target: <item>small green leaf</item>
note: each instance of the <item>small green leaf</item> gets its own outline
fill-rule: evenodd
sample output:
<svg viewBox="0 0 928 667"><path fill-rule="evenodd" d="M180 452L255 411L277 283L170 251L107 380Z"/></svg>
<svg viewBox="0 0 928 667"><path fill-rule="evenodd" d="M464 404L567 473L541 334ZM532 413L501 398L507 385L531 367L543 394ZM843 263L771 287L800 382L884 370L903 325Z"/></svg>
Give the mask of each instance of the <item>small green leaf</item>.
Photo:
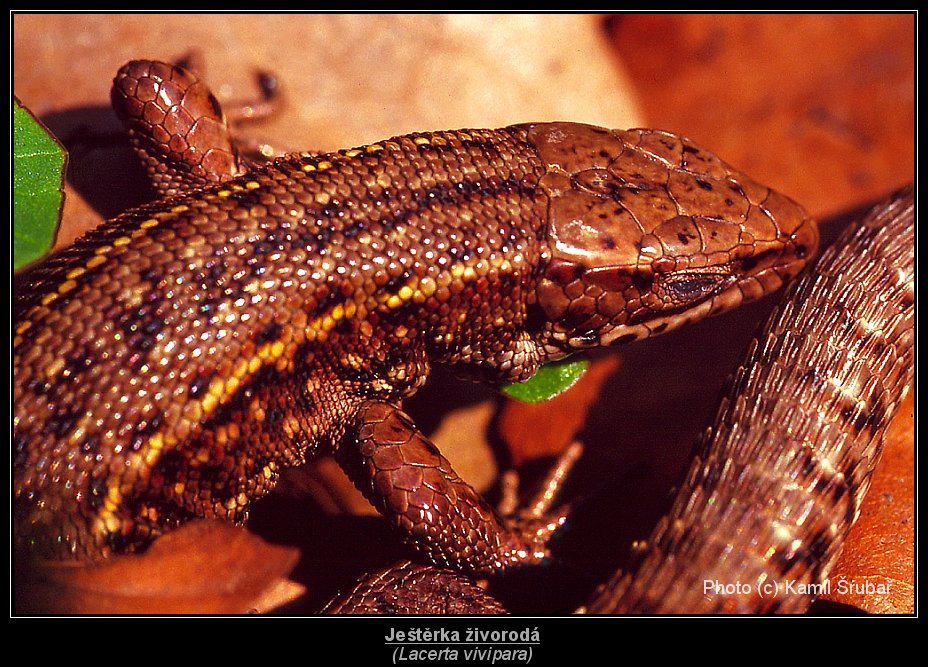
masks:
<svg viewBox="0 0 928 667"><path fill-rule="evenodd" d="M13 149L13 236L14 270L44 255L52 246L63 200L63 178L67 155L65 149L53 138L39 121L14 98L13 103L14 144Z"/></svg>
<svg viewBox="0 0 928 667"><path fill-rule="evenodd" d="M525 382L504 385L501 389L506 395L516 400L529 403L535 403L547 400L565 391L575 384L588 366L589 362L584 358L577 359L565 359L542 366L535 375Z"/></svg>

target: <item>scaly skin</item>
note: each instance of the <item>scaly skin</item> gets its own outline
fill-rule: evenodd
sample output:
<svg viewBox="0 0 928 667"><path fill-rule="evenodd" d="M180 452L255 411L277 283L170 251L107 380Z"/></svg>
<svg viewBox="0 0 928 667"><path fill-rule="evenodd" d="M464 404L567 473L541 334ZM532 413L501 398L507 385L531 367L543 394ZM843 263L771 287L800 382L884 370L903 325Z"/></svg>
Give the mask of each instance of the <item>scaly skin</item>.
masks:
<svg viewBox="0 0 928 667"><path fill-rule="evenodd" d="M910 186L881 202L859 221L855 221L797 282L793 283L733 374L729 395L723 400L713 427L708 430L670 512L654 529L633 572L619 572L589 600L589 613L802 613L821 592L861 506L881 454L885 436L914 377L915 335L915 192Z"/></svg>
<svg viewBox="0 0 928 667"><path fill-rule="evenodd" d="M877 205L861 220L855 220L803 276L791 285L733 375L729 395L722 401L714 426L708 430L669 514L658 523L651 537L637 548L639 564L623 568L596 590L579 613L614 614L804 613L817 595L829 591L828 578L859 511L890 427L914 376L914 190L910 185ZM498 600L449 570L402 561L366 576L327 605L325 613L456 614L507 613Z"/></svg>
<svg viewBox="0 0 928 667"><path fill-rule="evenodd" d="M484 574L546 557L546 541L564 517L519 524L500 521L397 406L424 383L432 364L443 364L468 377L496 382L525 380L543 363L582 348L628 342L725 310L775 289L798 272L817 246L817 228L798 205L753 181L678 136L652 130L615 131L572 123L541 123L497 129L418 133L331 154L285 157L241 176L224 174L208 185L172 161L159 189L185 184L181 194L126 212L15 279L14 343L14 510L17 542L41 555L93 559L135 549L192 517L220 517L241 523L251 502L271 491L282 468L300 464L318 451L332 451L361 490L434 562ZM129 69L142 91L163 85L164 78L151 63L148 70ZM196 80L180 70L177 109L185 113ZM174 116L155 113L142 106L155 128L166 130Z"/></svg>

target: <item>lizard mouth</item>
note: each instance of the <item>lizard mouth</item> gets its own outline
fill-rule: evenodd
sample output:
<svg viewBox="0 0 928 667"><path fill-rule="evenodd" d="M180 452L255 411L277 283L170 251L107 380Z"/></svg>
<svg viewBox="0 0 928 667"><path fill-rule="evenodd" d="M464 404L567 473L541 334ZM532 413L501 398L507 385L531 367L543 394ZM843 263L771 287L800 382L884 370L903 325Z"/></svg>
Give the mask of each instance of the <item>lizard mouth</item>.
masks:
<svg viewBox="0 0 928 667"><path fill-rule="evenodd" d="M756 300L778 289L798 275L815 251L818 244L817 226L810 222L797 227L788 242L770 243L748 256L723 266L684 270L662 276L649 286L654 305L629 313L625 321L594 328L576 327L566 341L570 349L584 349L599 346L617 346L674 330L701 319L730 311L745 303Z"/></svg>

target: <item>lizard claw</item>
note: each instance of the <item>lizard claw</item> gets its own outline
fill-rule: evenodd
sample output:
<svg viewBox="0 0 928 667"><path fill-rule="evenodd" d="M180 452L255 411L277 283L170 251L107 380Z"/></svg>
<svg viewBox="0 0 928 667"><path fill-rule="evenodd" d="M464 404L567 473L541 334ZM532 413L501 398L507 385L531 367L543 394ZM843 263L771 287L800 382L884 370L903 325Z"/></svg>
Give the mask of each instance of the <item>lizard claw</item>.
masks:
<svg viewBox="0 0 928 667"><path fill-rule="evenodd" d="M563 451L547 474L534 498L522 508L518 500L519 476L516 470L507 470L501 478L502 496L497 508L508 530L519 538L527 548L521 550L521 558L530 562L538 562L549 556L547 544L556 531L565 523L572 508L570 504L563 504L553 511L551 509L567 477L581 455L583 450L582 443L574 442Z"/></svg>

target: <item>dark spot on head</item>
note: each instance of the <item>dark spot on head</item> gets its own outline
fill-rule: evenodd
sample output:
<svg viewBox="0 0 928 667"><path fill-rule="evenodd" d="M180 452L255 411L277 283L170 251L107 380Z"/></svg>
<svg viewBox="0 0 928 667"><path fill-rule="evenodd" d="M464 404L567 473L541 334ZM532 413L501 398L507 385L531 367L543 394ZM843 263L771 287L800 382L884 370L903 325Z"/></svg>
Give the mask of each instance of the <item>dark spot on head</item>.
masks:
<svg viewBox="0 0 928 667"><path fill-rule="evenodd" d="M258 256L279 250L281 244L274 242L271 238L267 238L252 245L252 251L254 255Z"/></svg>
<svg viewBox="0 0 928 667"><path fill-rule="evenodd" d="M631 272L627 269L610 267L610 268L589 271L585 275L584 281L589 284L598 286L607 291L612 292L623 292L632 282Z"/></svg>
<svg viewBox="0 0 928 667"><path fill-rule="evenodd" d="M778 253L773 249L769 249L746 257L741 262L742 269L748 271L752 270L769 257Z"/></svg>
<svg viewBox="0 0 928 667"><path fill-rule="evenodd" d="M334 230L326 226L322 226L314 233L313 237L314 243L314 247L318 248L327 245L334 231Z"/></svg>
<svg viewBox="0 0 928 667"><path fill-rule="evenodd" d="M314 399L312 393L308 391L301 391L299 392L295 392L292 400L295 407L301 410L310 410L317 409L317 403ZM276 372L276 368L272 370Z"/></svg>
<svg viewBox="0 0 928 667"><path fill-rule="evenodd" d="M383 289L388 292L396 293L406 284L407 280L404 272L398 275L390 277L383 286ZM453 247L449 252L454 251Z"/></svg>
<svg viewBox="0 0 928 667"><path fill-rule="evenodd" d="M85 350L81 349L67 355L65 359L65 366L62 374L68 378L73 382L81 375L94 366L95 360L95 356L92 350Z"/></svg>
<svg viewBox="0 0 928 667"><path fill-rule="evenodd" d="M316 312L323 312L327 310L342 298L340 294L333 290L329 290L328 286L323 286L316 290L316 291L320 293L316 307Z"/></svg>
<svg viewBox="0 0 928 667"><path fill-rule="evenodd" d="M631 275L633 285L637 288L640 293L648 292L652 290L653 286L654 277L652 273L645 271L636 271Z"/></svg>
<svg viewBox="0 0 928 667"><path fill-rule="evenodd" d="M847 335L860 329L861 325L860 321L853 317L850 313L845 311L844 306L834 306L834 310L842 315L842 334Z"/></svg>
<svg viewBox="0 0 928 667"><path fill-rule="evenodd" d="M866 427L873 427L881 420L881 410L885 409L881 402L877 402L869 412L863 409L857 410L856 406L844 408L840 413L842 418L849 424L856 434L860 434Z"/></svg>
<svg viewBox="0 0 928 667"><path fill-rule="evenodd" d="M811 563L820 564L821 556L829 550L834 541L832 536L828 534L827 529L821 529L810 536L807 542L806 555L807 562L811 565ZM817 570L819 565L812 569Z"/></svg>
<svg viewBox="0 0 928 667"><path fill-rule="evenodd" d="M688 245L690 241L690 239L688 235L682 232L680 232L676 235L678 239L682 245Z"/></svg>
<svg viewBox="0 0 928 667"><path fill-rule="evenodd" d="M602 247L605 249L612 249L616 248L616 243L614 239L611 235L603 235L601 238Z"/></svg>
<svg viewBox="0 0 928 667"><path fill-rule="evenodd" d="M25 387L28 391L40 395L45 395L51 392L53 386L49 382L39 377L31 377L28 382L26 382Z"/></svg>
<svg viewBox="0 0 928 667"><path fill-rule="evenodd" d="M770 561L777 566L777 572L787 572L798 562L802 562L807 556L803 549L799 548L791 553L786 550L777 550Z"/></svg>
<svg viewBox="0 0 928 667"><path fill-rule="evenodd" d="M281 407L276 405L274 405L265 407L265 422L268 424L280 424L286 417L287 411Z"/></svg>
<svg viewBox="0 0 928 667"><path fill-rule="evenodd" d="M243 393L243 397L247 393L250 398L249 388L259 387L270 384L276 385L281 382L280 373L274 365L263 365L252 377L251 381L247 386L243 386L237 393ZM298 358L305 355L305 351L303 355L298 355Z"/></svg>
<svg viewBox="0 0 928 667"><path fill-rule="evenodd" d="M711 191L714 189L713 185L709 182L702 179L696 178L695 181L700 188L704 190Z"/></svg>
<svg viewBox="0 0 928 667"><path fill-rule="evenodd" d="M870 415L865 410L861 410L854 418L851 425L856 433L859 433L865 429L870 423Z"/></svg>
<svg viewBox="0 0 928 667"><path fill-rule="evenodd" d="M16 452L15 465L20 465L25 462L26 457L28 456L28 451L30 440L25 433L18 432L14 429L14 435L13 439L14 451Z"/></svg>
<svg viewBox="0 0 928 667"><path fill-rule="evenodd" d="M545 270L545 277L559 284L565 285L578 279L585 273L585 268L576 263L558 259L554 259L550 261Z"/></svg>

